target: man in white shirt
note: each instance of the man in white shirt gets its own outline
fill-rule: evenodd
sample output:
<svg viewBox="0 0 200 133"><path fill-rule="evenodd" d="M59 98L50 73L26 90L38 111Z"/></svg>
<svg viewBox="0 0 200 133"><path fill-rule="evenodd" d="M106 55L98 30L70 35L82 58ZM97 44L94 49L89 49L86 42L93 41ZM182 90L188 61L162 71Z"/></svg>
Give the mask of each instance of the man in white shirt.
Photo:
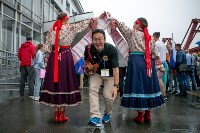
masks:
<svg viewBox="0 0 200 133"><path fill-rule="evenodd" d="M157 48L159 52L159 55L160 59L162 62L165 68L165 72L162 77L163 82L164 84L164 88L166 92L167 75L168 67L168 65L166 61L167 50L166 46L163 42L159 40L160 34L160 32L154 32L153 35Z"/></svg>
<svg viewBox="0 0 200 133"><path fill-rule="evenodd" d="M195 63L195 59L196 60L194 56L193 55L189 53L189 50L185 50L186 54L186 60L188 68L187 73L187 75L189 79L189 76L192 82L192 90L195 91L197 90L197 86L195 78L195 65L194 67ZM189 83L190 80L188 79L188 86L189 90L190 88L190 81Z"/></svg>

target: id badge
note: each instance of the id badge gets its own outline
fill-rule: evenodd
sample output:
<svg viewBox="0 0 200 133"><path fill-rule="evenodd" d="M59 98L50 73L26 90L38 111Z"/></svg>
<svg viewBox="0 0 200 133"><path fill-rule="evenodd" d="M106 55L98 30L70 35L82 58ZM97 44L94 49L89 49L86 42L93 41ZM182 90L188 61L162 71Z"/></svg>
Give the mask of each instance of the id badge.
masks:
<svg viewBox="0 0 200 133"><path fill-rule="evenodd" d="M109 76L109 69L101 69L101 76Z"/></svg>

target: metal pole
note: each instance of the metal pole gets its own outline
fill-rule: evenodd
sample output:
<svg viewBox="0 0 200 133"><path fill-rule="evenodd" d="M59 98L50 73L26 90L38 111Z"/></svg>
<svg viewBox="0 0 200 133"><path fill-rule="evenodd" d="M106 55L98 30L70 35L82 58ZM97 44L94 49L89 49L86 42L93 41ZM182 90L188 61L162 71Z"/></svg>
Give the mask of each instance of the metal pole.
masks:
<svg viewBox="0 0 200 133"><path fill-rule="evenodd" d="M3 2L0 3L1 8L0 21L0 46L1 44L0 49L2 49L2 29L3 15Z"/></svg>

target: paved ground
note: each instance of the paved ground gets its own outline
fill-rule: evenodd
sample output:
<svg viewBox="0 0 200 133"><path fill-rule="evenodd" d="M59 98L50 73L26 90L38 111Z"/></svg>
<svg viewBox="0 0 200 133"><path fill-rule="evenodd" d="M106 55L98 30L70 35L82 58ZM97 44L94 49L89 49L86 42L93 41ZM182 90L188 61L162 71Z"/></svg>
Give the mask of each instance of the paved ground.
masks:
<svg viewBox="0 0 200 133"><path fill-rule="evenodd" d="M99 128L92 127L87 125L87 121L89 117L89 109L88 94L88 90L84 90L82 93L83 103L75 107L67 107L67 113L71 121L59 124L54 122L53 117L53 108L44 105L37 102L33 101L27 97L22 101L18 98L13 98L9 100L0 100L0 133L134 133L132 132L139 133L200 133L200 101L199 92L192 92L186 97L174 97L173 95L169 96L165 104L162 108L152 111L152 123L137 124L131 119L136 116L136 111L131 110L127 110L119 106L120 104L120 99L118 98L115 102L111 119L111 123L104 124ZM101 94L100 103L101 111L103 114L103 99Z"/></svg>

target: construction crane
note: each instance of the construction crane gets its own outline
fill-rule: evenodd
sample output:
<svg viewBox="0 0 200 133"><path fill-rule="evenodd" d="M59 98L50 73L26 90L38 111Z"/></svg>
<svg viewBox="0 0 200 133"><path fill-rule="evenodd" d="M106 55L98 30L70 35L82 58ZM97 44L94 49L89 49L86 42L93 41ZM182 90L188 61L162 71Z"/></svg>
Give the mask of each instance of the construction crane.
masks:
<svg viewBox="0 0 200 133"><path fill-rule="evenodd" d="M165 45L166 43L172 45L172 38L162 38L162 41Z"/></svg>
<svg viewBox="0 0 200 133"><path fill-rule="evenodd" d="M187 35L188 35L188 37L183 48L184 50L188 49L193 40L196 35L196 33L200 32L200 19L194 18L196 19L192 19L191 23L185 35L181 44L183 45L183 44L185 40ZM196 53L200 52L200 47L194 47L196 48L189 49L190 53Z"/></svg>

